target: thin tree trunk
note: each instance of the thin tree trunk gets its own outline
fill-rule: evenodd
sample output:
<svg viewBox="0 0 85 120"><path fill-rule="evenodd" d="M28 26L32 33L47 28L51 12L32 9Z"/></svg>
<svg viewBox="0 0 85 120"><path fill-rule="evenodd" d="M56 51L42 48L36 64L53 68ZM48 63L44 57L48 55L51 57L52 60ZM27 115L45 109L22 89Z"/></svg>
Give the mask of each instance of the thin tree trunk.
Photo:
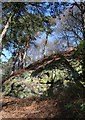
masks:
<svg viewBox="0 0 85 120"><path fill-rule="evenodd" d="M46 34L46 38L44 46L44 54L43 52L45 58L46 54L46 51L48 38L48 34Z"/></svg>
<svg viewBox="0 0 85 120"><path fill-rule="evenodd" d="M41 59L40 47L38 47L38 52L39 58L37 59Z"/></svg>
<svg viewBox="0 0 85 120"><path fill-rule="evenodd" d="M26 58L25 60L25 67L27 65Z"/></svg>
<svg viewBox="0 0 85 120"><path fill-rule="evenodd" d="M23 69L23 50L21 53L21 58L20 69Z"/></svg>
<svg viewBox="0 0 85 120"><path fill-rule="evenodd" d="M68 35L67 35L65 31L65 34L67 42L67 47L69 48L70 47Z"/></svg>
<svg viewBox="0 0 85 120"><path fill-rule="evenodd" d="M19 51L18 63L18 70L20 67L20 61L21 53Z"/></svg>
<svg viewBox="0 0 85 120"><path fill-rule="evenodd" d="M2 40L6 33L10 23L11 23L11 18L14 16L15 12L13 11L10 16L2 32L0 35L0 42L1 44Z"/></svg>
<svg viewBox="0 0 85 120"><path fill-rule="evenodd" d="M28 51L29 40L26 45L26 48L23 55L23 61L22 62L24 63L26 57L27 49Z"/></svg>
<svg viewBox="0 0 85 120"><path fill-rule="evenodd" d="M14 60L14 63L12 69L11 75L14 74L16 62L17 62L17 59L19 55L19 44L18 47Z"/></svg>
<svg viewBox="0 0 85 120"><path fill-rule="evenodd" d="M21 68L23 68L23 65L25 61L27 51L29 46L29 41L30 41L29 39L25 45L24 43L24 47L21 59L21 63L20 64Z"/></svg>

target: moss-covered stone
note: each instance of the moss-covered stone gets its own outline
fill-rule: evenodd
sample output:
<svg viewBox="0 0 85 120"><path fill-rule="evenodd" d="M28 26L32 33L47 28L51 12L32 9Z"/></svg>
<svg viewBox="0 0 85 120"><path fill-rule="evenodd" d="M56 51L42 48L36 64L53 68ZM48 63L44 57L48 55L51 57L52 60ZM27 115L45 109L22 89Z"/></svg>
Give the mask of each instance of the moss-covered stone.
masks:
<svg viewBox="0 0 85 120"><path fill-rule="evenodd" d="M7 95L16 96L21 98L26 97L32 95L36 95L36 96L40 95L44 95L42 94L45 93L45 95L52 95L55 87L56 90L56 88L60 87L60 84L62 84L57 82L57 81L61 81L62 82L64 87L68 87L69 85L67 84L70 79L70 82L73 81L74 77L73 79L73 73L68 69L67 68L63 69L55 68L56 69L48 70L44 70L36 76L34 77L32 76L32 72L28 71L24 72L22 76L21 74L19 77L19 75L12 79L4 85L4 94ZM82 72L82 68L80 64L75 61L71 62L71 63L76 70L80 73ZM47 83L52 81L53 79L54 81L54 87L52 88L51 89L51 84L47 84Z"/></svg>

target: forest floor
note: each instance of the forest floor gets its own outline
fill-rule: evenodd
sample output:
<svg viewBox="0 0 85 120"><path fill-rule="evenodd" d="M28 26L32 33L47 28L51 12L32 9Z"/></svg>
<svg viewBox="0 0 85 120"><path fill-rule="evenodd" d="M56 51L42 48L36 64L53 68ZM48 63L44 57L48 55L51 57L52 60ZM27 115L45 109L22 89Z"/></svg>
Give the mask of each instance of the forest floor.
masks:
<svg viewBox="0 0 85 120"><path fill-rule="evenodd" d="M45 118L43 119L48 118L57 118L62 119L62 118L64 119L69 118L67 119L72 118L85 118L85 113L84 108L82 112L82 110L80 106L80 105L82 102L83 100L83 103L85 103L85 99L83 98L81 102L81 100L79 100L79 98L74 100L74 99L70 98L72 99L70 100L65 97L62 97L60 98L56 96L52 97L35 97L31 96L27 98L19 99L21 98L15 98L7 96L2 96L0 101L0 103L2 99L2 110L0 110L2 112L0 112L2 116L2 118L6 118L10 119L9 118L13 119L13 118L17 119L22 118L22 120L25 119L30 119L30 118L32 119ZM73 104L77 103L76 104L76 105Z"/></svg>
<svg viewBox="0 0 85 120"><path fill-rule="evenodd" d="M59 112L59 111L57 107L56 108L57 104L57 99L48 98L44 97L45 98L41 97L33 97L31 96L28 98L19 99L10 97L3 96L2 107L2 112L1 110L2 118L27 118L25 119L32 118L54 118L57 112L58 114Z"/></svg>

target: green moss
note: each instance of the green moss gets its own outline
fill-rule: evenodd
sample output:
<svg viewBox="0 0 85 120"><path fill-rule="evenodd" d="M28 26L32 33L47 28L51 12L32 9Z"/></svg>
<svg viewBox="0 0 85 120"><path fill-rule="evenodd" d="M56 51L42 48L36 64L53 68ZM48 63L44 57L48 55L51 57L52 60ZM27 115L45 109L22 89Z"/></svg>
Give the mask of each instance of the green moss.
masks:
<svg viewBox="0 0 85 120"><path fill-rule="evenodd" d="M27 71L22 75L16 77L10 81L10 83L6 84L5 86L5 90L6 94L11 94L10 91L12 92L14 92L12 91L11 90L11 81L13 84L15 81L15 83L13 88L15 92L16 91L14 94L17 95L18 93L22 96L20 97L26 97L28 94L28 92L30 96L32 94L31 92L32 88L33 90L38 92L39 93L40 91L40 94L44 94L42 93L44 92L52 85L50 84L45 84L49 81L50 82L53 80L57 83L58 80L62 81L63 83L64 81L64 87L67 86L68 88L68 83L72 81L73 82L72 80L74 79L73 77L73 73L68 69L67 68L62 70L61 68L63 68L63 66L61 67L58 70L57 68L50 70L44 70L36 76L34 77L32 77L32 72ZM71 63L75 69L76 70L80 73L78 74L82 73L82 66L78 63L75 61L77 60L71 62ZM46 94L45 92L45 95L49 95L51 94L52 96L53 92L53 89L49 90ZM26 83L21 83L19 84L18 82L16 83L16 81L21 81L26 81ZM59 84L56 84L54 85L57 87L59 87ZM54 66L52 63L51 65L52 69ZM65 80L66 76L68 79L69 80ZM50 75L46 75L47 72ZM77 77L75 73L74 75ZM49 65L45 66L48 67L48 66ZM20 91L21 93L18 92ZM32 85L33 83L33 87ZM34 96L34 93L33 94Z"/></svg>

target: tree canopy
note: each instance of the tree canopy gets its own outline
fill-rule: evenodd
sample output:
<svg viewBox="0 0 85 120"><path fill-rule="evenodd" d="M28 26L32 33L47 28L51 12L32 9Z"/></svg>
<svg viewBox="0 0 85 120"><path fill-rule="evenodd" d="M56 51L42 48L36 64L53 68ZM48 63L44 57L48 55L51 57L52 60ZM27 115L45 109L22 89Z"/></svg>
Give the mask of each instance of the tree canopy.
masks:
<svg viewBox="0 0 85 120"><path fill-rule="evenodd" d="M11 2L2 4L2 11L3 9L2 16L2 22L3 20L2 28L2 32L0 36L1 37L2 45L2 55L6 56L3 52L4 49L10 51L11 55L12 55L7 62L2 62L3 69L4 71L6 65L8 68L6 71L8 75L9 76L5 76L5 72L3 78L8 77L8 78L15 73L16 73L17 70L22 69L27 66L29 67L29 63L34 63L34 61L39 60L35 58L37 58L46 60L46 56L48 60L46 64L48 67L47 63L49 62L51 64L49 60L49 56L48 53L54 56L56 56L53 54L58 52L58 57L62 58L58 64L61 65L59 69L63 69L64 71L63 67L71 71L73 77L76 84L81 87L84 88L83 83L82 85L81 81L84 81L85 67L85 50L84 52L85 46L85 7L84 9L85 3L83 2L75 2L75 1L71 3L69 2L30 2L26 3L18 2L13 3ZM72 63L71 60L74 62L75 61L79 61L79 63L82 67L82 72L81 74L77 72L74 66L74 63ZM64 52L70 50L70 49L75 50L75 54L72 54L73 58L68 59L64 53L62 56L62 52ZM37 66L38 72L40 72L42 68L43 70L44 65L44 61L41 61L41 67L38 69L39 66ZM55 65L56 67L55 57L52 60L53 70ZM37 43L37 39L41 40L42 35L44 35L44 39L42 39L42 41ZM50 42L49 40L49 36L53 36L53 37ZM76 55L77 56L78 54L79 58L77 59ZM53 46L51 46L51 41L52 43Z"/></svg>

